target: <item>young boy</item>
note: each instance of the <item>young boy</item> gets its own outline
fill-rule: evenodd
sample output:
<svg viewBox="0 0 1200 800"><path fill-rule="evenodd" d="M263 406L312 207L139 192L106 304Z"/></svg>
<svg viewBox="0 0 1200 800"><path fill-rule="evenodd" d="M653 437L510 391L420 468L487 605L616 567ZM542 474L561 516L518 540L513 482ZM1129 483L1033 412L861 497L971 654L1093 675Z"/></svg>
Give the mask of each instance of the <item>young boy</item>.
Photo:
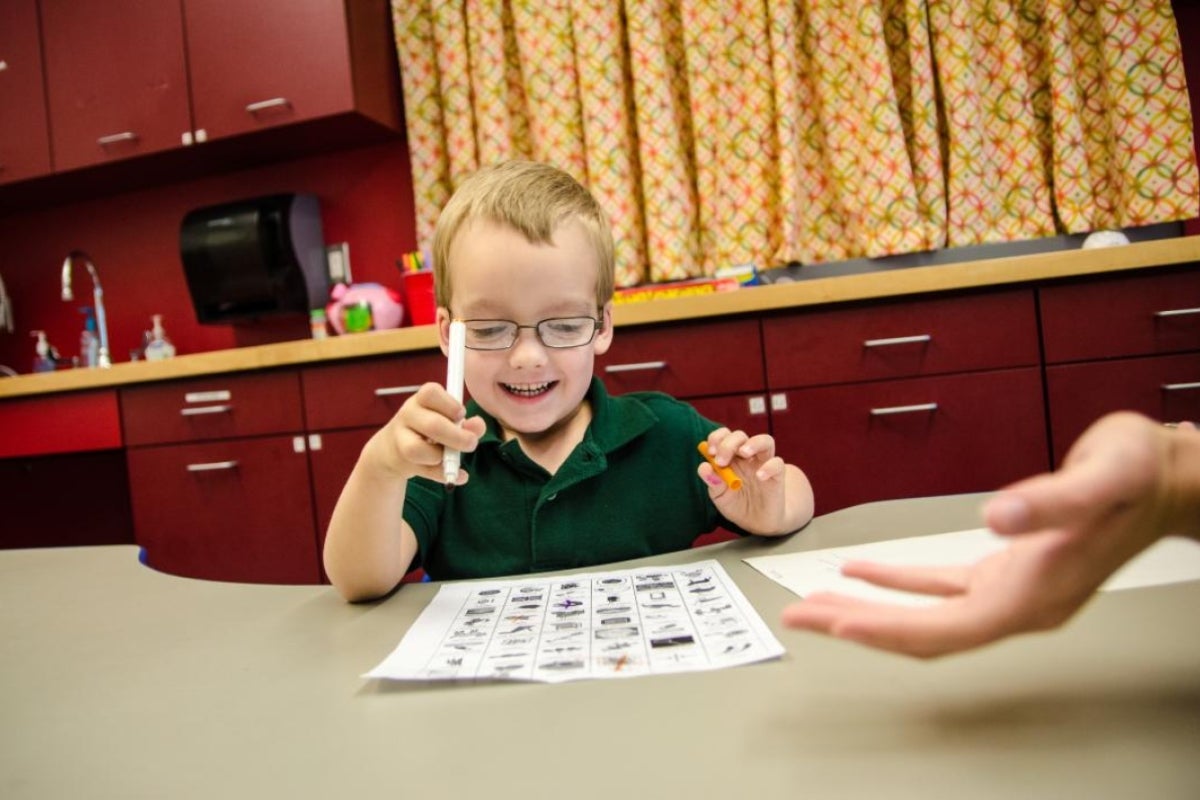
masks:
<svg viewBox="0 0 1200 800"><path fill-rule="evenodd" d="M610 397L593 373L595 355L606 353L612 342L613 244L607 219L589 192L561 170L535 163L511 162L479 171L459 188L439 217L433 245L437 323L444 353L451 320L464 320L466 329L465 384L471 399L465 408L437 383L425 383L365 446L335 508L325 544L324 563L333 585L351 602L390 593L409 569L418 564L436 579L494 576L595 565L688 548L695 537L721 524L757 535L777 536L802 528L813 515L812 490L803 472L775 455L773 437L731 431L705 419L688 405L656 392ZM719 465L732 467L744 484L732 491L696 449L703 440ZM455 487L443 486L443 449L462 451Z"/></svg>

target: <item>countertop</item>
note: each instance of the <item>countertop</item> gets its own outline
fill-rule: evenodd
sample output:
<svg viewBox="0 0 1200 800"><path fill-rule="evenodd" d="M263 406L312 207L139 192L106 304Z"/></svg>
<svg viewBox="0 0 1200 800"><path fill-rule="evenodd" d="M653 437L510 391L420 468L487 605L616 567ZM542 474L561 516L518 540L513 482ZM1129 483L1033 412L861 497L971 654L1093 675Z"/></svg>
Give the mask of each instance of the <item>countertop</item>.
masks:
<svg viewBox="0 0 1200 800"><path fill-rule="evenodd" d="M1113 248L1059 251L930 266L889 269L744 288L733 292L676 298L616 306L614 317L617 327L713 317L1040 281L1158 267L1200 261L1200 235L1140 242ZM0 398L28 396L331 361L437 348L436 329L430 325L313 340L301 340L179 356L167 361L120 363L107 370L82 369L27 375L0 380Z"/></svg>
<svg viewBox="0 0 1200 800"><path fill-rule="evenodd" d="M581 800L648 797L847 798L1196 798L1200 781L1200 639L1194 635L1200 582L1103 592L1060 632L1010 639L976 652L930 662L909 660L780 626L780 610L796 597L743 562L744 558L973 528L982 495L871 503L816 518L803 532L781 539L748 539L595 569L649 567L716 558L786 649L782 658L741 668L563 684L386 682L359 677L390 652L441 586L411 583L379 603L347 604L329 586L276 586L207 582L157 573L139 564L135 546L0 551L0 634L4 635L4 680L0 682L0 792L6 798L260 797L577 798Z"/></svg>

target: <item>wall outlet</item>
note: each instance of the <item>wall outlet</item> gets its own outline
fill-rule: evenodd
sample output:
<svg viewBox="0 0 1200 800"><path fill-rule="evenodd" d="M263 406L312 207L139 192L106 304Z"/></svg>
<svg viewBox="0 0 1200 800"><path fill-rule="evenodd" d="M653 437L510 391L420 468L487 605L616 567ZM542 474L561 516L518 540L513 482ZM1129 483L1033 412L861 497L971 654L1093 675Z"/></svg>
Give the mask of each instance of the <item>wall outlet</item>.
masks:
<svg viewBox="0 0 1200 800"><path fill-rule="evenodd" d="M328 276L331 284L341 283L348 284L352 283L349 250L348 242L341 242L326 247Z"/></svg>

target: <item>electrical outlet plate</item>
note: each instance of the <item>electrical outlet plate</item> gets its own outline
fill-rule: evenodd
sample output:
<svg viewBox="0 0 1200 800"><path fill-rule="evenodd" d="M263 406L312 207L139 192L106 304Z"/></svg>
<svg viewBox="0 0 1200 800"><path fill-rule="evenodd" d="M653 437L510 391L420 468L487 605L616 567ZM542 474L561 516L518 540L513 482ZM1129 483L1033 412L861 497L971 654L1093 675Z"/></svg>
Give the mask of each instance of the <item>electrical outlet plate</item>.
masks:
<svg viewBox="0 0 1200 800"><path fill-rule="evenodd" d="M327 266L329 278L331 284L341 283L348 284L352 283L349 250L347 241L326 246Z"/></svg>

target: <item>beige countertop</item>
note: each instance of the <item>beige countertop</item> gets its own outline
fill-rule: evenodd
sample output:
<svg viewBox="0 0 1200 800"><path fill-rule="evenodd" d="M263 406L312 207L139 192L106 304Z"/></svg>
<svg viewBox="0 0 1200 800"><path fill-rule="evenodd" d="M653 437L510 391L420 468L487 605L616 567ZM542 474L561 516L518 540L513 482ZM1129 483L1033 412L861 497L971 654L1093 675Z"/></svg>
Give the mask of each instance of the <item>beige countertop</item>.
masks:
<svg viewBox="0 0 1200 800"><path fill-rule="evenodd" d="M622 568L717 559L787 651L777 660L735 669L549 685L397 683L360 678L394 648L440 586L412 583L380 602L350 605L329 586L277 586L206 582L157 573L139 564L135 546L0 551L0 630L4 643L0 689L0 794L9 800L56 798L455 798L783 798L1000 799L1015 798L1196 798L1200 779L1200 637L1194 636L1200 581L1102 593L1060 632L1012 639L970 654L929 662L915 661L780 627L780 609L796 597L743 562L751 557L976 527L980 495L872 503L816 518L803 532L781 540L749 539L617 565Z"/></svg>
<svg viewBox="0 0 1200 800"><path fill-rule="evenodd" d="M732 292L669 299L618 306L614 314L617 327L712 317L1012 284L1200 262L1200 235L1137 243L1115 248L1060 251L932 266L891 269L746 288ZM433 325L314 340L301 340L180 356L165 362L120 363L107 370L72 370L21 376L0 380L0 398L28 396L314 363L435 348L438 343Z"/></svg>

